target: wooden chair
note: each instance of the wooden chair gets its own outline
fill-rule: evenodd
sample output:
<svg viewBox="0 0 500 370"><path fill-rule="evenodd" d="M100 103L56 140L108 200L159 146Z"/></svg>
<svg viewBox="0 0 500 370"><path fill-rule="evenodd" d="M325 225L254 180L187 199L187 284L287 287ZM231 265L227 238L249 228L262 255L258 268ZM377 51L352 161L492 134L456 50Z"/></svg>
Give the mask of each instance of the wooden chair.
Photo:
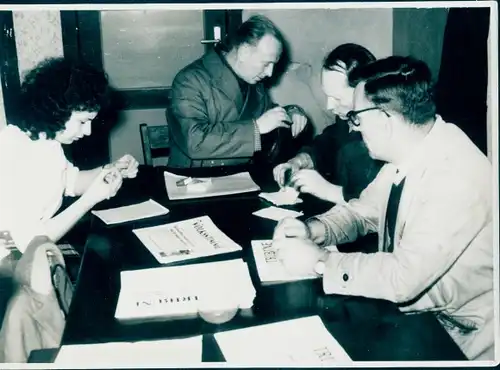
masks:
<svg viewBox="0 0 500 370"><path fill-rule="evenodd" d="M143 122L140 126L141 139L145 165L154 166L154 158L163 157L168 161L168 156L170 147L169 142L169 138L168 125L160 125L156 126L148 125Z"/></svg>

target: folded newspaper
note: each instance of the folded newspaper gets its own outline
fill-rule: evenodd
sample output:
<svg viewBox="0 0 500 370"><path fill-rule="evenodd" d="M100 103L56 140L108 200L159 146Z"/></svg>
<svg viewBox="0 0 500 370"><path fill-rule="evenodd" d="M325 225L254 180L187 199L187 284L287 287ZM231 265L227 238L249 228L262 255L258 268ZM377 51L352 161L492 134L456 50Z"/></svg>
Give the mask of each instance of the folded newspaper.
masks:
<svg viewBox="0 0 500 370"><path fill-rule="evenodd" d="M169 200L173 200L192 199L219 196L244 193L256 191L260 191L260 187L255 183L248 172L244 172L226 176L193 179L178 175L165 171L164 176L165 184ZM190 179L196 181L185 181ZM184 182L186 185L179 185Z"/></svg>
<svg viewBox="0 0 500 370"><path fill-rule="evenodd" d="M241 250L241 246L237 244L218 228L208 216L203 216L177 222L156 226L138 229L134 229L133 232L158 261L163 264L196 258L220 254L233 252Z"/></svg>
<svg viewBox="0 0 500 370"><path fill-rule="evenodd" d="M353 363L341 345L337 341L327 330L319 316L308 317L223 332L214 334L219 347L228 363L241 364L249 366L292 366L296 365L321 366L328 366Z"/></svg>
<svg viewBox="0 0 500 370"><path fill-rule="evenodd" d="M253 240L251 243L254 257L260 281L264 284L272 284L284 282L312 279L319 277L315 274L301 276L292 274L287 271L284 266L277 258L277 251L272 244L272 240Z"/></svg>
<svg viewBox="0 0 500 370"><path fill-rule="evenodd" d="M241 259L170 267L165 267L121 272L121 288L115 314L116 319L135 319L161 317L191 316L208 307L214 307L218 309L246 309L252 307L256 292L251 280L247 264Z"/></svg>

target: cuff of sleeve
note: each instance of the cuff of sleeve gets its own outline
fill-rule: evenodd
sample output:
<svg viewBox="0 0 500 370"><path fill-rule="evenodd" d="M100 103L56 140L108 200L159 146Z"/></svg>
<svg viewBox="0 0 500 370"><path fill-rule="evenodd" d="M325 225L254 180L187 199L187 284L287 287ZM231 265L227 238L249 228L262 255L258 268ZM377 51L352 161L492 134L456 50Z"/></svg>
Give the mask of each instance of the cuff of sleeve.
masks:
<svg viewBox="0 0 500 370"><path fill-rule="evenodd" d="M345 253L331 252L328 257L325 263L325 269L322 281L325 294L341 294L345 295L349 294L351 286L355 278L348 267L343 262L346 257Z"/></svg>
<svg viewBox="0 0 500 370"><path fill-rule="evenodd" d="M254 148L255 152L261 151L262 147L261 142L261 137L259 129L254 119L253 124L254 122L254 144L255 142Z"/></svg>
<svg viewBox="0 0 500 370"><path fill-rule="evenodd" d="M320 223L323 226L324 230L324 240L321 244L317 244L321 246L335 245L336 240L334 236L332 236L332 234L327 224L316 216L308 218L305 222L307 226L308 224L308 227L310 222L316 221Z"/></svg>
<svg viewBox="0 0 500 370"><path fill-rule="evenodd" d="M75 192L77 180L79 173L79 168L75 166L68 162L68 166L66 170L66 180L65 195L68 196L76 196Z"/></svg>

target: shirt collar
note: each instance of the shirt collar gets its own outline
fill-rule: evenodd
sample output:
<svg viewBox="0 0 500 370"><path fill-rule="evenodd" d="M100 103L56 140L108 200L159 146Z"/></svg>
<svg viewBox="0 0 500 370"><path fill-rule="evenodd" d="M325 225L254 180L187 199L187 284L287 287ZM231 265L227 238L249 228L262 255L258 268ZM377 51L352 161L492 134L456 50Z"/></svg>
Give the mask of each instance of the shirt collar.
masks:
<svg viewBox="0 0 500 370"><path fill-rule="evenodd" d="M408 172L421 161L425 157L428 152L431 140L435 131L436 126L440 126L443 122L440 116L437 116L436 120L433 126L429 132L417 148L401 163L396 167L396 173L393 182L395 185L399 185L403 179L407 176Z"/></svg>

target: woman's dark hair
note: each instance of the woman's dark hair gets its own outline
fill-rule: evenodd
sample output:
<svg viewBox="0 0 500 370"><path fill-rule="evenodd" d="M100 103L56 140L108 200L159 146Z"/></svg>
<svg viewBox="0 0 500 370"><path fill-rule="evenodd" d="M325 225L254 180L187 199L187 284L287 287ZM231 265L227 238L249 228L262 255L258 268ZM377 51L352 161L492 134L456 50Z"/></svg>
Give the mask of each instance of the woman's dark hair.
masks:
<svg viewBox="0 0 500 370"><path fill-rule="evenodd" d="M359 66L365 65L375 60L374 55L367 49L360 45L352 43L346 43L337 47L327 55L323 63L323 68L330 71L337 70L344 70L344 67L338 62L342 62L345 66L346 75Z"/></svg>
<svg viewBox="0 0 500 370"><path fill-rule="evenodd" d="M392 56L387 58L378 60L354 70L349 76L349 83L354 86L361 82L365 82L364 90L366 98L374 104L388 111L393 111L399 113L409 122L416 124L424 124L435 117L436 109L433 94L433 86L431 73L429 68L424 62L412 57Z"/></svg>
<svg viewBox="0 0 500 370"><path fill-rule="evenodd" d="M64 130L66 124L74 111L82 111L97 112L108 103L110 90L107 77L104 72L82 63L73 63L63 58L50 58L43 61L27 73L22 83L19 95L16 101L16 110L13 118L9 123L17 126L23 131L29 133L33 140L37 140L40 133L45 133L48 139L54 139L57 132Z"/></svg>
<svg viewBox="0 0 500 370"><path fill-rule="evenodd" d="M283 43L283 35L274 23L266 17L261 15L254 15L240 25L233 35L229 35L224 45L224 49L229 50L232 48L237 47L245 43L255 46L264 36L268 35L272 36L281 43Z"/></svg>

